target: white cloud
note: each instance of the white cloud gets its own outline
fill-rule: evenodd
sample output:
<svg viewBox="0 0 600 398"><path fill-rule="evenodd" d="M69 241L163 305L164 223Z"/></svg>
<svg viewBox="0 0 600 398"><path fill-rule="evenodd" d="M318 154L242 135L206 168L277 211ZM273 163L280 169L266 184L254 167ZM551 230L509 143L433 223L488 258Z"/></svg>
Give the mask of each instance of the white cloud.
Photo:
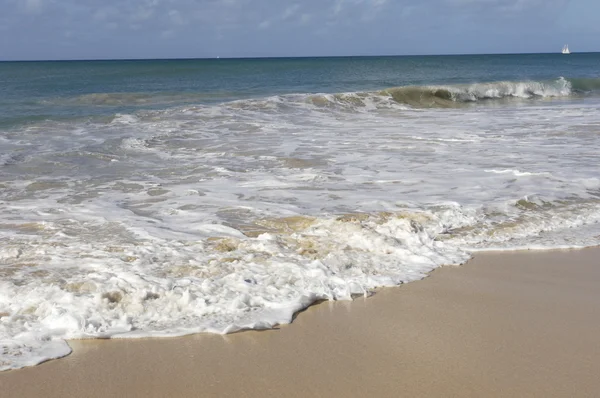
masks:
<svg viewBox="0 0 600 398"><path fill-rule="evenodd" d="M333 7L333 15L337 16L346 11L350 8L355 7L360 7L362 8L358 11L363 15L362 19L372 19L378 11L382 8L387 4L389 0L335 0Z"/></svg>
<svg viewBox="0 0 600 398"><path fill-rule="evenodd" d="M42 12L43 4L42 0L21 0L20 3L21 7L23 8L25 12L32 14L38 13Z"/></svg>
<svg viewBox="0 0 600 398"><path fill-rule="evenodd" d="M333 13L335 16L339 15L342 11L344 7L344 0L336 0L336 1L333 8Z"/></svg>
<svg viewBox="0 0 600 398"><path fill-rule="evenodd" d="M102 7L104 8L97 9L93 14L93 19L96 21L104 21L108 19L118 11L112 7Z"/></svg>
<svg viewBox="0 0 600 398"><path fill-rule="evenodd" d="M305 25L306 24L310 21L312 17L310 14L306 13L305 13L300 16L300 20L299 21L301 25Z"/></svg>
<svg viewBox="0 0 600 398"><path fill-rule="evenodd" d="M404 18L411 16L417 8L418 7L412 6L406 6L408 7L403 7L401 11L401 17Z"/></svg>
<svg viewBox="0 0 600 398"><path fill-rule="evenodd" d="M552 3L552 0L444 0L443 3L457 7L464 7L484 9L485 8L489 9L512 10L524 10L543 6ZM566 0L553 1L556 3L564 3Z"/></svg>
<svg viewBox="0 0 600 398"><path fill-rule="evenodd" d="M131 18L135 21L144 21L150 19L154 14L154 9L151 7L146 8L142 7L139 7L134 13Z"/></svg>
<svg viewBox="0 0 600 398"><path fill-rule="evenodd" d="M371 0L371 4L376 7L380 7L388 3L388 0Z"/></svg>
<svg viewBox="0 0 600 398"><path fill-rule="evenodd" d="M282 20L285 20L290 18L294 16L298 10L299 9L299 5L297 3L286 8L283 13L281 17Z"/></svg>
<svg viewBox="0 0 600 398"><path fill-rule="evenodd" d="M174 35L174 31L172 30L165 30L160 33L161 38L166 39L172 37Z"/></svg>
<svg viewBox="0 0 600 398"><path fill-rule="evenodd" d="M187 22L183 17L179 11L173 9L168 12L168 14L170 19L173 24L178 25L185 25Z"/></svg>
<svg viewBox="0 0 600 398"><path fill-rule="evenodd" d="M238 0L222 0L222 4L229 7L234 7L239 5L240 1Z"/></svg>

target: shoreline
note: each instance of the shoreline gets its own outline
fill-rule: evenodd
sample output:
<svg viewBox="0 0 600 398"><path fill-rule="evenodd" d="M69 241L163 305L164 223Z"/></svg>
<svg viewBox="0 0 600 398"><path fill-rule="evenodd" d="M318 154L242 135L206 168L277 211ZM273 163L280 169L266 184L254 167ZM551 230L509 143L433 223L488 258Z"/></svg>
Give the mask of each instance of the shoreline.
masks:
<svg viewBox="0 0 600 398"><path fill-rule="evenodd" d="M92 340L70 340L72 355L32 367L0 373L0 388L11 396L28 397L82 396L175 397L200 396L328 396L335 393L350 396L376 393L382 396L447 396L536 397L593 396L600 388L594 369L600 368L600 347L597 343L600 330L600 263L600 247L570 250L479 252L464 265L439 267L423 280L395 288L380 289L373 296L348 302L322 302L297 313L292 324L265 331L248 331L226 335L200 334L176 338Z"/></svg>

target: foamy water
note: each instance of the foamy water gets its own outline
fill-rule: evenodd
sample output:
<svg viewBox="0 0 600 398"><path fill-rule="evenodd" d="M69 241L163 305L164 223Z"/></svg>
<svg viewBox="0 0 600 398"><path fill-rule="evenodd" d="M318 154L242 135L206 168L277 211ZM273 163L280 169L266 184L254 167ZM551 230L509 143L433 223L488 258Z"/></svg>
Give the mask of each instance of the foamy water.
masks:
<svg viewBox="0 0 600 398"><path fill-rule="evenodd" d="M294 313L319 299L342 300L369 293L375 288L419 280L437 266L464 263L475 250L530 248L583 247L600 243L600 177L598 173L600 102L596 97L576 97L568 80L558 79L549 83L529 82L396 88L381 91L338 94L299 94L117 114L107 118L38 121L2 131L0 164L0 371L27 366L70 353L66 339L112 337L174 336L200 332L227 333L243 329L263 329L290 322ZM120 101L128 96L102 95L102 102ZM485 102L498 97L506 101Z"/></svg>

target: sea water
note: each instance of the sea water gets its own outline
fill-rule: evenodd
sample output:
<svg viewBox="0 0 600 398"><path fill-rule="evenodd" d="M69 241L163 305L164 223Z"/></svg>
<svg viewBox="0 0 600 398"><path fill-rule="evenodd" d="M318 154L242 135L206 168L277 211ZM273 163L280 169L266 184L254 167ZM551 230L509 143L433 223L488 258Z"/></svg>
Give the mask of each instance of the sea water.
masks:
<svg viewBox="0 0 600 398"><path fill-rule="evenodd" d="M439 265L464 263L476 250L597 246L600 240L600 54L547 55L533 54L479 56L51 62L0 62L0 371L32 365L70 353L66 339L174 336L200 332L227 333L243 329L264 329L290 321L294 313L318 300L343 300L370 293L374 288L419 280Z"/></svg>

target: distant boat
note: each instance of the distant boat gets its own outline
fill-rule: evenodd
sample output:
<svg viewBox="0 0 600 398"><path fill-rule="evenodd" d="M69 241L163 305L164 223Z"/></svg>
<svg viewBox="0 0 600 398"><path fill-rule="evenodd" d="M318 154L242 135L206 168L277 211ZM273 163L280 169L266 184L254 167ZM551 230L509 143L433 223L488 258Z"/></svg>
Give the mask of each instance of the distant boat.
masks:
<svg viewBox="0 0 600 398"><path fill-rule="evenodd" d="M571 53L569 49L568 45L565 45L562 50L562 54L569 54Z"/></svg>

